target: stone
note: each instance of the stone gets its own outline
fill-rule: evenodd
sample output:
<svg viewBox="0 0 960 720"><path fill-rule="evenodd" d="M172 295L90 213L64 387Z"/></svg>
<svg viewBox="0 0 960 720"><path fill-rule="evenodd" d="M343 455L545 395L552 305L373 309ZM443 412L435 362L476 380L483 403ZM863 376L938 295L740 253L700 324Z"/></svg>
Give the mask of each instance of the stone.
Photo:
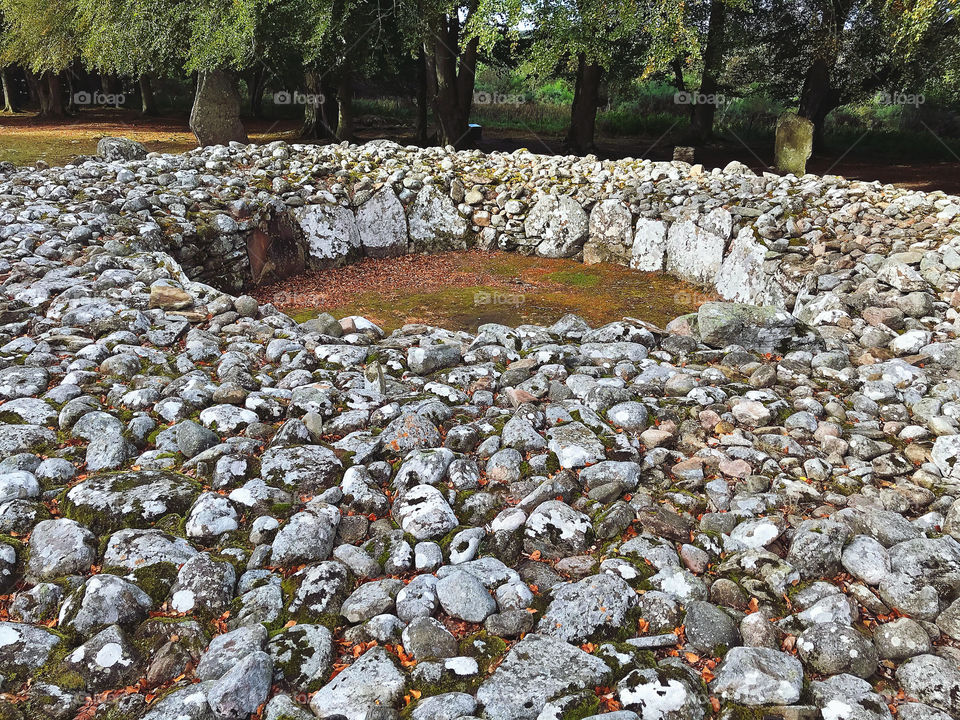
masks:
<svg viewBox="0 0 960 720"><path fill-rule="evenodd" d="M232 141L246 143L248 139L240 119L240 99L234 78L225 70L208 70L200 73L198 80L196 94L190 116L189 125L200 146L225 145Z"/></svg>
<svg viewBox="0 0 960 720"><path fill-rule="evenodd" d="M125 685L136 676L139 668L139 654L120 628L112 624L68 654L61 663L62 671L77 673L91 691L96 692Z"/></svg>
<svg viewBox="0 0 960 720"><path fill-rule="evenodd" d="M912 698L941 710L952 716L960 715L960 669L947 659L933 655L927 654L912 658L901 665L896 671L896 677L905 693Z"/></svg>
<svg viewBox="0 0 960 720"><path fill-rule="evenodd" d="M694 685L692 679L679 673L670 672L665 668L633 670L617 684L616 691L619 700L624 709L633 710L639 713L639 717L658 717L664 720L700 720L705 717L704 702L706 698L702 690Z"/></svg>
<svg viewBox="0 0 960 720"><path fill-rule="evenodd" d="M910 618L899 618L879 626L874 635L874 641L880 658L898 661L905 660L918 655L929 653L931 649L931 641L927 632L920 623Z"/></svg>
<svg viewBox="0 0 960 720"><path fill-rule="evenodd" d="M307 260L309 267L322 268L347 262L361 254L361 241L355 217L350 209L335 203L307 205L294 209L293 213L303 232L307 245Z"/></svg>
<svg viewBox="0 0 960 720"><path fill-rule="evenodd" d="M713 655L721 654L717 650L729 649L741 644L741 637L737 625L731 617L721 609L710 603L702 601L695 601L687 604L684 622L688 642L699 651Z"/></svg>
<svg viewBox="0 0 960 720"><path fill-rule="evenodd" d="M430 485L418 485L407 492L394 505L394 515L403 530L409 533L417 540L424 540L443 536L458 525L458 520L456 515L447 503L440 491Z"/></svg>
<svg viewBox="0 0 960 720"><path fill-rule="evenodd" d="M136 585L119 577L107 573L90 577L76 590L68 596L61 608L58 620L60 626L73 631L85 637L89 637L110 625L129 626L144 619L153 605L150 596Z"/></svg>
<svg viewBox="0 0 960 720"><path fill-rule="evenodd" d="M720 348L730 345L740 345L750 351L762 353L782 353L796 333L796 320L788 313L773 306L757 306L734 303L706 302L700 306L697 316L697 326L701 341L710 346Z"/></svg>
<svg viewBox="0 0 960 720"><path fill-rule="evenodd" d="M791 705L799 700L803 682L803 667L798 659L776 649L737 647L729 651L717 670L715 680L710 684L711 692L726 700L749 706L774 705Z"/></svg>
<svg viewBox="0 0 960 720"><path fill-rule="evenodd" d="M713 284L722 264L725 239L701 228L689 219L671 224L667 234L665 270L684 280L702 284Z"/></svg>
<svg viewBox="0 0 960 720"><path fill-rule="evenodd" d="M575 583L559 585L552 590L550 604L538 622L537 630L541 634L560 638L569 642L579 642L595 635L598 631L610 633L623 626L628 612L635 603L636 593L620 576L611 574L592 575Z"/></svg>
<svg viewBox="0 0 960 720"><path fill-rule="evenodd" d="M467 245L468 224L459 214L455 205L449 196L441 192L434 186L428 185L421 188L408 210L407 215L411 252L426 252L455 249L465 249Z"/></svg>
<svg viewBox="0 0 960 720"><path fill-rule="evenodd" d="M306 562L326 560L332 551L336 534L341 518L337 508L320 502L313 502L302 512L295 514L278 532L272 545L271 562L275 565L293 565Z"/></svg>
<svg viewBox="0 0 960 720"><path fill-rule="evenodd" d="M549 449L556 454L561 467L568 469L580 468L600 461L606 458L604 446L588 428L580 422L575 421L549 429L547 433Z"/></svg>
<svg viewBox="0 0 960 720"><path fill-rule="evenodd" d="M806 163L812 154L814 129L813 124L810 120L787 111L779 116L776 124L775 137L775 165L778 171L785 173L791 173L799 178L806 173Z"/></svg>
<svg viewBox="0 0 960 720"><path fill-rule="evenodd" d="M539 240L536 253L542 257L555 258L571 257L581 250L589 235L589 218L579 203L569 196L546 195L540 198L529 211L524 222L524 232L528 238Z"/></svg>
<svg viewBox="0 0 960 720"><path fill-rule="evenodd" d="M429 617L418 617L411 621L403 631L402 640L405 651L417 660L453 657L457 655L459 650L456 638L438 621Z"/></svg>
<svg viewBox="0 0 960 720"><path fill-rule="evenodd" d="M610 671L603 661L559 639L531 633L513 646L494 673L480 685L476 696L485 716L493 720L534 720L549 700L561 693L581 689L590 689L602 683Z"/></svg>
<svg viewBox="0 0 960 720"><path fill-rule="evenodd" d="M7 681L17 678L23 680L31 678L46 664L54 651L61 643L61 638L43 628L27 624L2 621L0 625L0 666Z"/></svg>
<svg viewBox="0 0 960 720"><path fill-rule="evenodd" d="M180 288L171 285L161 284L156 284L151 287L150 294L150 307L168 310L184 310L192 307L195 301L192 295Z"/></svg>
<svg viewBox="0 0 960 720"><path fill-rule="evenodd" d="M851 627L832 622L813 624L798 637L796 644L801 660L816 672L827 675L847 673L863 678L869 677L876 671L877 661L877 653L871 641Z"/></svg>
<svg viewBox="0 0 960 720"><path fill-rule="evenodd" d="M241 659L222 676L211 685L207 691L207 701L215 716L224 720L239 720L250 717L267 700L273 675L273 667L270 655L262 651L254 651Z"/></svg>
<svg viewBox="0 0 960 720"><path fill-rule="evenodd" d="M539 552L546 558L558 558L586 551L593 539L594 534L592 526L588 517L561 501L551 500L541 504L530 514L525 523L524 538L524 545L528 552Z"/></svg>
<svg viewBox="0 0 960 720"><path fill-rule="evenodd" d="M143 144L125 137L102 137L97 144L97 155L106 161L121 161L144 160L149 152Z"/></svg>
<svg viewBox="0 0 960 720"><path fill-rule="evenodd" d="M97 557L96 539L91 532L73 520L65 519L44 520L34 527L30 537L30 552L27 567L27 575L34 580L52 579L70 575L82 575L87 573Z"/></svg>
<svg viewBox="0 0 960 720"><path fill-rule="evenodd" d="M735 237L717 275L715 286L718 294L727 301L780 308L785 308L786 302L782 285L774 275L764 271L763 264L766 258L767 248L754 235L752 228L744 227Z"/></svg>
<svg viewBox="0 0 960 720"><path fill-rule="evenodd" d="M217 680L234 667L245 657L262 650L267 638L267 631L263 625L256 624L246 627L242 627L219 635L212 639L196 668L196 676L202 680Z"/></svg>
<svg viewBox="0 0 960 720"><path fill-rule="evenodd" d="M457 570L438 581L436 585L436 594L441 607L449 615L455 618L476 623L482 622L497 609L496 602L479 580L469 573L462 570Z"/></svg>
<svg viewBox="0 0 960 720"><path fill-rule="evenodd" d="M787 560L798 569L803 577L816 577L831 576L840 570L843 547L851 534L849 527L842 523L831 520L805 520L798 526L788 551Z"/></svg>
<svg viewBox="0 0 960 720"><path fill-rule="evenodd" d="M407 253L408 239L407 220L402 207L391 187L383 187L357 210L356 223L361 245L366 256L378 258L402 256Z"/></svg>
<svg viewBox="0 0 960 720"><path fill-rule="evenodd" d="M403 674L399 671L388 653L382 647L373 647L312 696L310 706L317 718L335 718L340 715L347 720L367 720L369 711L377 707L393 707L400 699L406 684Z"/></svg>
<svg viewBox="0 0 960 720"><path fill-rule="evenodd" d="M199 484L188 477L175 472L155 470L134 470L130 471L91 476L71 488L66 495L66 502L62 504L66 516L86 525L95 533L104 533L127 527L145 528L165 515L174 514L185 515L199 493Z"/></svg>

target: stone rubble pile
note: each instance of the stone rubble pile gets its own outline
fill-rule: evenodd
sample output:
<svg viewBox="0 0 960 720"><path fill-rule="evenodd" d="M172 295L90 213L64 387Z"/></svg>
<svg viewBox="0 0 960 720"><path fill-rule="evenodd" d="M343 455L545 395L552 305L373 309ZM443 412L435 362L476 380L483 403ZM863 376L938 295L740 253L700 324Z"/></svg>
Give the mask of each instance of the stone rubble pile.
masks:
<svg viewBox="0 0 960 720"><path fill-rule="evenodd" d="M0 665L3 719L304 720L311 718L450 720L785 718L941 720L960 716L960 199L835 178L758 176L739 166L710 172L690 165L412 149L381 142L360 146L233 145L134 160L85 160L64 168L0 168ZM663 330L629 317L594 329L570 314L549 327L484 324L475 334L411 324L389 335L364 318L322 316L301 324L248 296L226 294L266 278L355 258L475 246L665 270L711 287L729 302L708 302Z"/></svg>

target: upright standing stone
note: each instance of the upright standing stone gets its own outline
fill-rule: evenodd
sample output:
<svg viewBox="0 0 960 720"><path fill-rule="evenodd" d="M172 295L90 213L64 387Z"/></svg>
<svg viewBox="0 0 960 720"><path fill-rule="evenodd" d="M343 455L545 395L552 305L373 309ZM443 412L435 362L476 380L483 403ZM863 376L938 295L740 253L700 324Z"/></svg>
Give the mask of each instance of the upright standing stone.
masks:
<svg viewBox="0 0 960 720"><path fill-rule="evenodd" d="M215 70L201 73L189 122L190 129L195 135L200 146L225 145L231 141L248 142L246 132L240 120L240 97L232 76L227 71Z"/></svg>
<svg viewBox="0 0 960 720"><path fill-rule="evenodd" d="M312 267L322 268L351 261L360 255L361 242L354 214L350 209L331 203L309 205L295 209L293 213L303 231L308 246L308 262Z"/></svg>
<svg viewBox="0 0 960 720"><path fill-rule="evenodd" d="M785 173L791 173L798 177L804 175L806 171L806 162L812 154L813 136L814 127L810 120L791 113L784 113L778 120L776 128L775 145L775 165L778 170Z"/></svg>
<svg viewBox="0 0 960 720"><path fill-rule="evenodd" d="M402 206L393 190L389 186L385 186L359 208L357 212L357 227L364 252L367 256L376 258L395 257L406 254L408 242L407 220Z"/></svg>

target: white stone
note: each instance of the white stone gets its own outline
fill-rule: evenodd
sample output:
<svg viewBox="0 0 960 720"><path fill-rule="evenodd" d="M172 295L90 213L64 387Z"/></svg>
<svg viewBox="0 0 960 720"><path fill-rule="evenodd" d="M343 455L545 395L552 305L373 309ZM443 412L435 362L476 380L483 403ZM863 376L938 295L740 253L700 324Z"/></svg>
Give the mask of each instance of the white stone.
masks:
<svg viewBox="0 0 960 720"><path fill-rule="evenodd" d="M785 308L786 302L781 283L772 275L764 271L763 265L766 252L766 247L756 239L751 228L743 228L737 235L733 242L729 253L724 260L716 279L715 290L725 299L733 301L761 305L770 305L781 308Z"/></svg>
<svg viewBox="0 0 960 720"><path fill-rule="evenodd" d="M630 265L634 269L644 271L658 271L663 269L667 240L667 231L664 222L641 217L636 223Z"/></svg>
<svg viewBox="0 0 960 720"><path fill-rule="evenodd" d="M361 244L366 255L372 257L394 257L404 255L407 251L407 223L403 208L396 195L390 187L384 187L358 209L356 219Z"/></svg>
<svg viewBox="0 0 960 720"><path fill-rule="evenodd" d="M625 203L617 199L606 199L594 206L589 217L589 236L591 240L608 245L620 245L631 248L633 241L632 216L628 207Z"/></svg>
<svg viewBox="0 0 960 720"><path fill-rule="evenodd" d="M699 227L693 221L687 220L672 224L667 235L666 260L666 271L687 281L710 285L714 285L722 263L725 241L721 237Z"/></svg>
<svg viewBox="0 0 960 720"><path fill-rule="evenodd" d="M359 252L361 245L356 219L350 209L331 203L310 205L295 209L294 214L304 233L308 246L308 261L311 266L322 267L342 261Z"/></svg>
<svg viewBox="0 0 960 720"><path fill-rule="evenodd" d="M465 249L467 245L468 222L460 216L455 205L450 197L442 193L430 184L420 190L408 211L409 236L412 250L419 252L437 250Z"/></svg>

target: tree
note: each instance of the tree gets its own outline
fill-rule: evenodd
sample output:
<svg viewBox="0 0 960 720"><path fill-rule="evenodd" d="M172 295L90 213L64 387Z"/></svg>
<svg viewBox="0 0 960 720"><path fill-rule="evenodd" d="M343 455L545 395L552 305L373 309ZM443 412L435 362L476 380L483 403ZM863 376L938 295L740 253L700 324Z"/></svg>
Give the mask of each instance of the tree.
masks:
<svg viewBox="0 0 960 720"><path fill-rule="evenodd" d="M4 19L4 31L0 48L0 66L17 64L25 69L28 84L38 103L41 117L62 117L66 111L63 88L63 73L77 56L79 46L76 19L76 4L70 0L59 3L50 3L43 0L0 0L0 14Z"/></svg>
<svg viewBox="0 0 960 720"><path fill-rule="evenodd" d="M696 34L685 23L683 3L655 0L649 3L641 0L540 0L533 8L532 17L536 19L533 47L524 68L531 76L542 78L557 73L571 73L575 79L570 124L564 146L576 153L589 152L594 146L595 123L601 83L612 71L622 77L637 74L646 77L668 65L681 53L696 49Z"/></svg>
<svg viewBox="0 0 960 720"><path fill-rule="evenodd" d="M947 37L956 34L956 0L918 0L906 3L890 0L773 0L759 6L746 43L753 46L755 79L775 97L789 104L797 103L799 114L814 123L814 149L822 149L826 118L836 107L871 97L879 90L893 90L901 87L915 69L935 62L935 54L923 49L930 38L941 34Z"/></svg>

